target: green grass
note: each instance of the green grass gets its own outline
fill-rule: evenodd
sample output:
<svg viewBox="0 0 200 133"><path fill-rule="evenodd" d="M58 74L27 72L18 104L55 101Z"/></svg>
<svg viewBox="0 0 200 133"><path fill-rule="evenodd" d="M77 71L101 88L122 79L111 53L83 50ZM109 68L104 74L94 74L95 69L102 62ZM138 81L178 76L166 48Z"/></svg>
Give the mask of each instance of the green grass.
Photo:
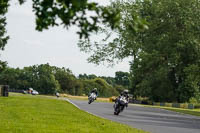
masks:
<svg viewBox="0 0 200 133"><path fill-rule="evenodd" d="M186 109L180 108L168 107L154 106L148 105L144 105L142 106L148 107L152 107L164 109L177 112L185 114L188 114L196 116L200 116L200 109Z"/></svg>
<svg viewBox="0 0 200 133"><path fill-rule="evenodd" d="M23 95L14 94L8 97L0 97L0 133L113 133L145 133L145 132L119 123L104 119L94 116L78 109L66 101L49 98L41 96Z"/></svg>

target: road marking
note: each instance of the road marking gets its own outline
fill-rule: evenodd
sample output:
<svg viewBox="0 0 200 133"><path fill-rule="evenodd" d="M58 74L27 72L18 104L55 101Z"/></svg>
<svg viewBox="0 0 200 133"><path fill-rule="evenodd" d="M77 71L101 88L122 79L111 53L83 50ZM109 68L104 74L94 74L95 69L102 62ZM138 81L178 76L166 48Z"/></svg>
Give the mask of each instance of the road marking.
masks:
<svg viewBox="0 0 200 133"><path fill-rule="evenodd" d="M66 98L63 99L67 101L70 103L75 106L75 107L79 109L92 115L98 117L105 119L110 120L110 119L100 116L96 114L94 114L88 111L82 109L77 105L68 99ZM111 121L112 121L112 120L111 119ZM120 124L121 124L121 123L120 122Z"/></svg>
<svg viewBox="0 0 200 133"><path fill-rule="evenodd" d="M77 108L81 110L83 110L79 108L81 107L79 107L68 99L66 98L63 99L67 101L76 107Z"/></svg>

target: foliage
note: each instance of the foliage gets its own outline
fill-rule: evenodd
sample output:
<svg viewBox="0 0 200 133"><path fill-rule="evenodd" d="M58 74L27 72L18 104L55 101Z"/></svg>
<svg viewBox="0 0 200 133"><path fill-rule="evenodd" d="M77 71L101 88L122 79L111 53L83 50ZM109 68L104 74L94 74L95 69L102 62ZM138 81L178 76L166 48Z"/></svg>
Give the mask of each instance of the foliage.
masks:
<svg viewBox="0 0 200 133"><path fill-rule="evenodd" d="M118 85L124 86L124 87L128 88L130 84L129 77L129 73L127 72L118 71L116 72L115 73L115 83Z"/></svg>
<svg viewBox="0 0 200 133"><path fill-rule="evenodd" d="M0 60L0 74L4 69L5 71L5 69L7 66L7 62L4 62Z"/></svg>
<svg viewBox="0 0 200 133"><path fill-rule="evenodd" d="M77 32L79 33L81 39L83 37L88 38L90 32L96 32L98 29L98 24L101 22L109 22L112 28L115 28L120 18L118 11L114 10L108 10L107 8L100 6L96 3L94 2L90 2L87 0L83 0L79 1L75 0L56 0L58 1L50 0L33 0L33 7L36 17L37 30L41 31L44 29L48 29L49 25L50 26L64 25L67 28L75 24L79 26L80 28L80 32ZM95 15L88 15L89 13L91 14L91 12L95 13Z"/></svg>
<svg viewBox="0 0 200 133"><path fill-rule="evenodd" d="M141 16L147 19L149 25L149 29L139 34L135 35L135 40L140 46L132 64L132 74L134 84L135 82L134 89L135 89L144 96L147 96L151 99L155 101L167 101L186 102L192 97L199 94L199 87L198 83L200 82L198 75L200 66L199 62L200 56L199 52L200 48L199 25L200 16L199 18L199 1L193 0L189 2L182 0L167 1L165 0L160 1L155 0L153 1L147 0L138 4L143 7L139 11Z"/></svg>
<svg viewBox="0 0 200 133"><path fill-rule="evenodd" d="M196 104L198 103L197 99L193 97L192 96L189 100L189 103Z"/></svg>
<svg viewBox="0 0 200 133"><path fill-rule="evenodd" d="M69 93L75 95L74 89L75 85L74 83L75 81L75 77L69 69L61 68L62 69L55 67L53 69L55 77L55 78L59 83L61 87L61 91L64 92Z"/></svg>
<svg viewBox="0 0 200 133"><path fill-rule="evenodd" d="M0 0L0 50L4 50L5 44L6 46L7 41L9 38L10 37L6 36L6 19L5 15L7 12L9 4L8 3L9 0Z"/></svg>
<svg viewBox="0 0 200 133"><path fill-rule="evenodd" d="M36 30L41 31L50 27L52 27L62 25L67 29L73 25L77 25L80 29L77 33L79 34L80 39L82 38L89 39L90 34L98 31L99 29L99 25L104 24L105 24L112 29L120 28L119 27L119 23L121 18L120 13L120 11L116 9L98 5L98 3L94 2L90 2L87 0L32 0L33 4L33 10L36 16ZM4 50L4 48L9 38L10 37L6 35L6 18L5 14L7 13L9 4L9 0L0 0L0 50ZM18 0L20 4L22 4L27 1L25 0ZM133 26L137 28L137 24Z"/></svg>
<svg viewBox="0 0 200 133"><path fill-rule="evenodd" d="M109 97L115 95L115 96L119 94L117 91L104 80L100 78L94 78L96 79L88 80L82 80L84 92L86 92L86 94L89 94L90 92L93 88L97 88L99 93L99 96L102 97Z"/></svg>
<svg viewBox="0 0 200 133"><path fill-rule="evenodd" d="M97 89L97 85L94 85L94 83L91 83L95 80L89 80L92 79L101 79L102 82L104 82L106 83L102 83L102 86L106 86L105 85L106 84L110 86L113 88L114 88L112 95L116 95L120 93L125 89L129 89L130 85L130 79L129 79L130 77L128 72L117 71L116 73L115 71L115 77L98 76L97 76L93 74L88 75L86 74L79 74L78 78L82 80L83 82L87 82L88 79L89 81L86 86L88 86L86 87L85 87L87 94L91 89L96 87ZM91 85L89 88L88 85L88 84L92 84ZM104 92L103 94L105 94Z"/></svg>
<svg viewBox="0 0 200 133"><path fill-rule="evenodd" d="M93 74L88 75L84 73L85 74L79 74L78 78L81 79L93 79L97 78L97 76Z"/></svg>
<svg viewBox="0 0 200 133"><path fill-rule="evenodd" d="M115 86L116 82L115 84L115 78L113 77L107 76L109 77L103 76L98 77L101 78L105 80L106 82L112 86Z"/></svg>
<svg viewBox="0 0 200 133"><path fill-rule="evenodd" d="M81 30L76 33L78 33L80 38L89 38L91 32L97 32L99 24L106 23L113 29L118 27L119 21L121 17L118 11L114 9L110 9L106 7L98 5L99 4L95 2L91 2L87 0L80 0L82 1L74 0L32 0L33 2L33 11L35 12L36 18L36 30L41 31L45 29L47 29L51 26L55 26L62 25L66 28L68 28L74 25L77 25L80 29ZM22 4L27 0L19 0L19 3Z"/></svg>
<svg viewBox="0 0 200 133"><path fill-rule="evenodd" d="M121 88L113 86L105 81L103 78L97 77L97 76L93 74L89 75L85 74L81 76L81 73L77 79L70 70L65 68L61 68L53 66L51 66L47 63L48 64L35 65L27 67L22 68L24 69L5 67L0 74L0 84L4 84L9 85L11 89L22 90L27 90L28 88L32 88L36 90L41 94L55 94L55 92L65 93L73 95L82 95L89 94L92 89L94 88L98 88L99 96L104 97L109 97L114 95L118 95L124 87L120 86Z"/></svg>
<svg viewBox="0 0 200 133"><path fill-rule="evenodd" d="M23 69L16 68L18 69L10 68L6 68L2 73L1 71L0 80L0 84L4 84L9 85L11 89L22 90L26 90L29 88L33 88L38 91L42 94L52 94L59 90L60 89L60 85L59 85L57 80L56 80L54 75L51 70L50 66L47 64L42 65L29 67L26 67Z"/></svg>
<svg viewBox="0 0 200 133"><path fill-rule="evenodd" d="M115 85L114 87L119 94L124 90L126 89L124 86L120 85Z"/></svg>
<svg viewBox="0 0 200 133"><path fill-rule="evenodd" d="M99 42L92 42L87 40L80 42L79 46L84 52L92 51L92 55L88 61L98 64L105 61L112 63L117 60L121 60L127 57L133 57L130 74L131 80L131 90L135 95L147 97L151 100L155 101L180 102L187 102L192 97L199 99L200 81L199 77L200 73L200 35L199 37L200 29L200 5L200 1L194 0L187 1L183 0L131 0L127 1L115 1L110 8L114 8L120 10L122 18L120 22L120 27L111 32L106 29L102 29L102 33L108 36ZM144 21L143 23L147 22L148 27L143 27L144 30L134 30L135 20L136 16L140 16L140 21ZM113 33L118 36L110 41L109 38Z"/></svg>
<svg viewBox="0 0 200 133"><path fill-rule="evenodd" d="M141 18L138 13L138 8L140 8L141 7L134 6L133 3L137 3L137 1L133 0L127 0L123 1L119 0L117 0L110 3L112 4L107 7L110 9L115 9L120 11L120 15L122 16L120 20L120 25L117 29L111 30L107 27L107 25L101 27L97 34L98 38L102 35L103 39L99 41L95 39L96 40L93 40L83 39L79 41L78 45L83 52L90 53L91 55L88 59L88 61L92 63L99 64L103 62L107 62L112 65L121 61L126 57L135 55L138 51L139 46L135 47L136 45L135 39L134 36L140 32L144 31L144 30L148 29L148 24L145 19L146 18Z"/></svg>

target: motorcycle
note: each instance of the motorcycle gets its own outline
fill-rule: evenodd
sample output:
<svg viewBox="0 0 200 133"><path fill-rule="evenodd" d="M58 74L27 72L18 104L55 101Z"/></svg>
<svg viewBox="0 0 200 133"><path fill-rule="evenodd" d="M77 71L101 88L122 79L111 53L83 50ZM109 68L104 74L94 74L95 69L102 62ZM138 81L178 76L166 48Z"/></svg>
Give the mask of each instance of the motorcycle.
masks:
<svg viewBox="0 0 200 133"><path fill-rule="evenodd" d="M118 115L119 113L123 111L125 106L127 107L128 103L127 99L125 98L127 97L121 96L120 97L116 99L114 106L114 115Z"/></svg>
<svg viewBox="0 0 200 133"><path fill-rule="evenodd" d="M89 102L88 100L88 104L91 104L95 99L96 101L96 97L97 97L95 93L91 93L89 97L88 98Z"/></svg>

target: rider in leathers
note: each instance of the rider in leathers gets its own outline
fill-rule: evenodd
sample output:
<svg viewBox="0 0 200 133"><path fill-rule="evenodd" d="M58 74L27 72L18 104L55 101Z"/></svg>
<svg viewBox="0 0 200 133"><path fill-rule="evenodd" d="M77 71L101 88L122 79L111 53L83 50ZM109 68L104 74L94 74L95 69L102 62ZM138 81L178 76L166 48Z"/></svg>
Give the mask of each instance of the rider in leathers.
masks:
<svg viewBox="0 0 200 133"><path fill-rule="evenodd" d="M120 96L124 96L126 98L127 102L128 103L124 106L128 107L129 97L128 90L123 90L125 91L122 91L120 95L115 101L116 102L119 100Z"/></svg>
<svg viewBox="0 0 200 133"><path fill-rule="evenodd" d="M91 93L95 93L97 98L98 95L97 88L95 88L90 92L89 96ZM96 101L96 98L95 99Z"/></svg>

